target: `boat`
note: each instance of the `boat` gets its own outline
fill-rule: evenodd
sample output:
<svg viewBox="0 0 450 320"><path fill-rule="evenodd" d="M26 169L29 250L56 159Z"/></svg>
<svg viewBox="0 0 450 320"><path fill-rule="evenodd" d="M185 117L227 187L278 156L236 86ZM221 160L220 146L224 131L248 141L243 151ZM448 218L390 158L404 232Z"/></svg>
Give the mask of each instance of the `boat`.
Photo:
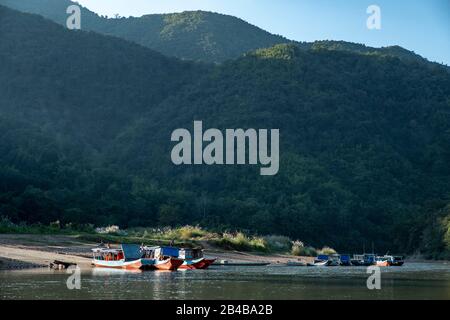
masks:
<svg viewBox="0 0 450 320"><path fill-rule="evenodd" d="M338 254L333 254L329 256L329 262L327 266L340 266L341 264L341 256Z"/></svg>
<svg viewBox="0 0 450 320"><path fill-rule="evenodd" d="M375 254L355 254L351 260L351 264L354 266L370 266L375 264L376 256Z"/></svg>
<svg viewBox="0 0 450 320"><path fill-rule="evenodd" d="M104 268L124 269L135 270L144 269L150 266L153 262L142 259L142 255L141 255L139 250L139 246L125 245L121 245L119 249L103 248L98 248L92 249L93 254L93 258L92 263L95 267Z"/></svg>
<svg viewBox="0 0 450 320"><path fill-rule="evenodd" d="M315 259L314 261L313 266L339 266L340 264L340 257L338 254L334 254L332 255L318 255Z"/></svg>
<svg viewBox="0 0 450 320"><path fill-rule="evenodd" d="M124 269L131 270L169 270L173 271L178 269L178 268L183 262L183 260L169 257L157 258L148 256L147 252L143 251L143 247L136 245L122 244L119 248L115 249L107 248L98 248L92 249L93 253L93 259L92 263L95 267L102 268Z"/></svg>
<svg viewBox="0 0 450 320"><path fill-rule="evenodd" d="M144 261L148 261L152 269L160 270L173 271L177 270L184 262L184 260L177 257L179 249L171 247L145 247L143 246L139 248ZM175 251L177 254L174 255Z"/></svg>
<svg viewBox="0 0 450 320"><path fill-rule="evenodd" d="M161 246L157 247L144 247L143 250L145 252L145 256L149 258L155 258L163 261L166 259L171 259L172 264L177 261L181 261L181 263L178 267L178 269L185 270L206 269L217 259L208 259L204 258L203 253L203 249L197 248L179 248L168 246Z"/></svg>
<svg viewBox="0 0 450 320"><path fill-rule="evenodd" d="M385 256L381 256L376 258L376 266L384 267L395 266L402 266L404 263L403 257L398 256L394 256L386 255Z"/></svg>
<svg viewBox="0 0 450 320"><path fill-rule="evenodd" d="M405 262L403 256L393 256L392 265L393 266L403 266Z"/></svg>
<svg viewBox="0 0 450 320"><path fill-rule="evenodd" d="M209 265L205 260L204 256L203 255L203 250L199 248L191 249L193 248L182 248L178 250L178 258L183 259L184 261L182 265L181 264L180 269L184 270L205 269L209 267Z"/></svg>
<svg viewBox="0 0 450 320"><path fill-rule="evenodd" d="M352 265L351 260L351 258L349 254L341 254L340 257L340 265L343 266L350 266Z"/></svg>

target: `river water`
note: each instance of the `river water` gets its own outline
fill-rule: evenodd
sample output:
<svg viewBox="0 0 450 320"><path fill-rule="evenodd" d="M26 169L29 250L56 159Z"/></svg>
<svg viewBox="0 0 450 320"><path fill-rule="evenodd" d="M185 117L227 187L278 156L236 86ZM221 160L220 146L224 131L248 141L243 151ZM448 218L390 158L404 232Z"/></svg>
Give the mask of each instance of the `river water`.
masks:
<svg viewBox="0 0 450 320"><path fill-rule="evenodd" d="M0 272L0 299L191 299L250 299L254 300L271 299L283 300L300 299L450 299L450 264L440 263L408 263L401 267L381 268L381 290L368 290L367 285L367 269L363 267L297 267L277 266L253 267L213 266L208 270L198 270L167 272L156 271L144 272L131 272L118 270L96 269L81 271L81 289L69 290L66 283L70 275L64 271L55 271L44 269Z"/></svg>

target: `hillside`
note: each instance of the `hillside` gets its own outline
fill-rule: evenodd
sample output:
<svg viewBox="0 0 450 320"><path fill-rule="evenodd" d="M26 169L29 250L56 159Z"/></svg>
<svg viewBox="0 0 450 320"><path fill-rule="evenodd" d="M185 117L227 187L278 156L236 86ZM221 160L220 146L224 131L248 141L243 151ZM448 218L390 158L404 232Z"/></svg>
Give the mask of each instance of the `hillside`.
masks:
<svg viewBox="0 0 450 320"><path fill-rule="evenodd" d="M302 50L290 43L259 50L220 65L202 65L165 57L151 50L119 39L81 31L69 31L48 20L0 7L0 31L0 53L0 216L9 216L13 221L74 223L117 224L123 227L198 224L217 230L242 229L264 234L283 234L315 246L330 245L339 250L359 250L373 241L378 251L393 250L406 253L421 251L442 258L448 248L448 219L450 122L450 75L443 67L384 56L329 50ZM175 167L170 160L170 133L177 128L192 128L193 121L201 119L207 128L279 128L281 133L281 162L279 175L262 178L256 166L219 166Z"/></svg>
<svg viewBox="0 0 450 320"><path fill-rule="evenodd" d="M209 62L223 62L227 60L234 59L248 52L284 43L294 43L304 50L310 50L325 49L335 51L348 51L361 54L391 56L410 61L427 61L415 53L397 46L381 48L373 48L360 44L351 43L343 41L316 41L311 43L291 41L283 37L271 34L236 17L210 12L197 11L169 14L153 14L140 17L124 17L110 18L99 16L86 8L82 7L82 29L125 39L157 51L166 55L182 59ZM66 10L68 6L75 3L69 0L0 0L0 4L24 12L39 14L60 24L65 25L67 17Z"/></svg>
<svg viewBox="0 0 450 320"><path fill-rule="evenodd" d="M99 16L83 7L82 12L82 29L122 38L155 50L166 55L188 60L199 60L207 62L220 62L237 57L248 51L271 46L279 43L288 42L285 38L271 34L240 19L230 16L214 13L199 11L187 12L172 14L157 14L147 15L137 18L132 17L108 18ZM67 17L66 8L74 2L67 0L0 0L0 4L20 11L42 15L60 24L65 25Z"/></svg>

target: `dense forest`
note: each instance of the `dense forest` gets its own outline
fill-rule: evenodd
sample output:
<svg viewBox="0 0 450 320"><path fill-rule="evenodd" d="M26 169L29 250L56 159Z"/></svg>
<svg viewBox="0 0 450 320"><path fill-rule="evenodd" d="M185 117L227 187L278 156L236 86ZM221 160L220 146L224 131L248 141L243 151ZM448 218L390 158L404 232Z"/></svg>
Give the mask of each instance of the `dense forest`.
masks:
<svg viewBox="0 0 450 320"><path fill-rule="evenodd" d="M349 44L326 42L300 46L290 42L252 51L221 64L181 61L124 40L91 32L71 31L38 16L21 13L0 6L0 216L7 216L14 221L93 223L97 225L117 224L123 227L197 224L219 230L243 229L262 234L281 234L317 246L330 245L339 250L359 250L373 241L378 252L422 253L435 258L448 258L450 246L450 75L446 67L428 62L400 48L390 48L395 53L352 48ZM281 135L281 169L276 177L263 177L256 166L175 166L170 162L171 132L178 128L192 128L193 120L202 120L207 128L279 128Z"/></svg>

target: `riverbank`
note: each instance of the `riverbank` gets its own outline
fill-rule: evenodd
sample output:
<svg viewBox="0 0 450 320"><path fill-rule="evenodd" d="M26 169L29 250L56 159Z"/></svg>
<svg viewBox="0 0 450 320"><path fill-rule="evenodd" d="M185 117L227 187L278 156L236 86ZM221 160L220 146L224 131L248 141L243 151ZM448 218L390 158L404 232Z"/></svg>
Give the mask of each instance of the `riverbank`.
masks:
<svg viewBox="0 0 450 320"><path fill-rule="evenodd" d="M21 234L0 234L0 270L13 270L29 268L35 268L48 266L52 261L57 260L75 263L82 268L91 268L91 249L99 245L95 242L85 240L81 237L68 235L43 235ZM235 251L229 251L213 247L206 242L201 244L205 249L205 256L227 261L231 263L238 262L264 262L274 264L285 264L289 261L294 261L311 262L313 258L309 257L302 257L279 254L265 254Z"/></svg>

